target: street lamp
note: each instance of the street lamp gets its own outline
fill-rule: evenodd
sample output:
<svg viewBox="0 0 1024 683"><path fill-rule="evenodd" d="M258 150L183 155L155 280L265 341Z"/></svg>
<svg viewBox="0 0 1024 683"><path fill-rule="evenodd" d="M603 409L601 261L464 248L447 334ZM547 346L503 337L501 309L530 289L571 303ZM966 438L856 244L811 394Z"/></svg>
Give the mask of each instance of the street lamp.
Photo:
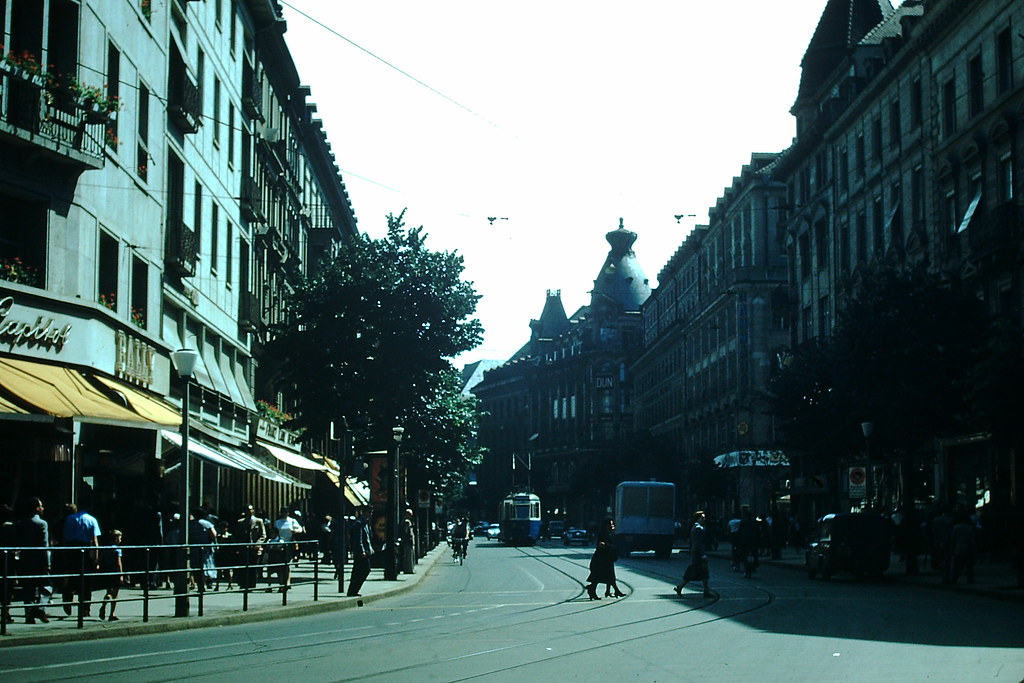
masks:
<svg viewBox="0 0 1024 683"><path fill-rule="evenodd" d="M392 431L395 444L391 454L391 458L389 496L388 504L390 509L387 516L387 542L389 549L385 571L385 580L397 581L399 555L397 546L398 540L397 533L401 510L401 504L399 487L400 483L400 446L404 433L404 427L393 427Z"/></svg>
<svg viewBox="0 0 1024 683"><path fill-rule="evenodd" d="M193 349L183 348L170 353L170 357L176 372L184 381L184 389L182 403L181 446L180 513L182 528L181 540L184 547L181 562L183 570L179 579L179 585L175 587L176 600L175 607L175 617L189 617L188 587L189 563L189 553L188 549L189 539L190 464L189 441L189 407L190 381L198 360L198 352Z"/></svg>
<svg viewBox="0 0 1024 683"><path fill-rule="evenodd" d="M870 507L872 500L872 482L873 476L871 464L870 442L875 426L873 422L868 421L860 423L863 436L865 440L866 473L865 482L865 495L866 505Z"/></svg>

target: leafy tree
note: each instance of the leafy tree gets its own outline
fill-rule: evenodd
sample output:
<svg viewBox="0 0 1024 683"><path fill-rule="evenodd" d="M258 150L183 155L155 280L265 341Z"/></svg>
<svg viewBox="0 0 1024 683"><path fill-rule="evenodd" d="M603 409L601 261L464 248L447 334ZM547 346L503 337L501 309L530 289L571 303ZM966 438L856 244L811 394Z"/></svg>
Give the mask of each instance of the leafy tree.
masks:
<svg viewBox="0 0 1024 683"><path fill-rule="evenodd" d="M421 454L436 478L444 475L437 468L464 469L457 461L468 453L465 441L476 425L467 421L466 412L454 403L453 367L449 359L480 344L482 329L479 320L472 318L479 298L470 282L462 281L463 259L458 253L429 251L422 227L405 230L403 214L389 215L387 236L377 240L364 235L340 247L338 253L299 287L287 303L287 323L278 327L266 355L277 360L270 383L293 399L291 428L304 429L309 438L325 435L331 423L346 419L355 432L357 448L380 449L391 445L392 427L400 425L406 429L402 449L404 455Z"/></svg>
<svg viewBox="0 0 1024 683"><path fill-rule="evenodd" d="M864 272L853 297L842 310L833 337L797 350L773 379L771 403L788 446L799 455L831 458L856 452L864 445L859 426L862 421L874 422L873 449L880 453L911 452L934 437L961 434L968 424L967 386L970 367L977 361L976 350L984 345L987 327L981 303L970 293L952 286L919 269L901 270L881 265Z"/></svg>

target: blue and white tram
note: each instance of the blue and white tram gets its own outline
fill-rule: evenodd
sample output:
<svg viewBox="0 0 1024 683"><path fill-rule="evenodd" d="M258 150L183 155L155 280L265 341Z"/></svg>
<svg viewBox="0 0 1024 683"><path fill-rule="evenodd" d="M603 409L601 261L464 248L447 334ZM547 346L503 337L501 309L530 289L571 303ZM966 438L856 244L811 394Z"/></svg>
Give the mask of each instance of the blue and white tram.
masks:
<svg viewBox="0 0 1024 683"><path fill-rule="evenodd" d="M502 501L499 513L499 520L501 531L500 542L510 545L534 545L539 538L541 529L541 508L539 496L529 492L512 492Z"/></svg>

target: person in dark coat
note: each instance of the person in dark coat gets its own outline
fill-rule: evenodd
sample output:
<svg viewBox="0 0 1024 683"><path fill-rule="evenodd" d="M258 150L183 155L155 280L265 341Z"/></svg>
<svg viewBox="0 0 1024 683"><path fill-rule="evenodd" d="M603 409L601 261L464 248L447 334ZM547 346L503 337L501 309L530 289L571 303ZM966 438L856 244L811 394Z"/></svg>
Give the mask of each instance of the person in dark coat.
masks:
<svg viewBox="0 0 1024 683"><path fill-rule="evenodd" d="M617 560L617 551L614 545L614 539L615 525L613 519L606 519L599 532L595 551L590 562L590 572L586 589L591 600L601 599L596 592L597 583L606 583L606 597L622 597L626 595L620 591L617 586L614 564Z"/></svg>
<svg viewBox="0 0 1024 683"><path fill-rule="evenodd" d="M49 531L47 522L41 518L44 508L40 499L36 497L27 499L24 517L15 523L15 538L18 546L25 548L38 548L38 550L22 550L18 562L18 573L26 615L26 623L34 624L37 619L45 623L50 621L44 607L48 603L53 592L52 581L49 576L51 564Z"/></svg>
<svg viewBox="0 0 1024 683"><path fill-rule="evenodd" d="M0 618L6 623L13 623L14 620L10 613L10 606L15 585L13 578L5 578L12 576L15 571L15 552L11 550L4 550L0 555L0 561L3 573L0 577ZM0 505L0 548L7 548L16 546L13 508L7 503Z"/></svg>
<svg viewBox="0 0 1024 683"><path fill-rule="evenodd" d="M370 558L374 554L373 531L369 521L372 515L372 508L364 507L357 518L353 523L351 545L353 557L353 565L347 593L347 597L358 597L362 586L371 571Z"/></svg>
<svg viewBox="0 0 1024 683"><path fill-rule="evenodd" d="M703 597L715 597L708 584L709 577L707 549L704 523L706 514L702 511L697 511L694 515L694 520L690 534L690 541L691 563L687 568L680 583L674 587L675 592L680 596L685 585L691 581L702 581Z"/></svg>

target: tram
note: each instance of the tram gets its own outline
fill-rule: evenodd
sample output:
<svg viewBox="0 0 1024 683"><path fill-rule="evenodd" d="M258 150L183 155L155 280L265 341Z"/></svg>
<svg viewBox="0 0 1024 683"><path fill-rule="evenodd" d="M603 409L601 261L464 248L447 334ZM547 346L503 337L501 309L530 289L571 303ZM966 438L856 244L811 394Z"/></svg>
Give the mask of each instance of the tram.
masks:
<svg viewBox="0 0 1024 683"><path fill-rule="evenodd" d="M508 545L534 545L539 538L541 529L541 508L539 496L531 492L521 491L513 491L502 501L499 513L499 521L501 530L500 541Z"/></svg>

